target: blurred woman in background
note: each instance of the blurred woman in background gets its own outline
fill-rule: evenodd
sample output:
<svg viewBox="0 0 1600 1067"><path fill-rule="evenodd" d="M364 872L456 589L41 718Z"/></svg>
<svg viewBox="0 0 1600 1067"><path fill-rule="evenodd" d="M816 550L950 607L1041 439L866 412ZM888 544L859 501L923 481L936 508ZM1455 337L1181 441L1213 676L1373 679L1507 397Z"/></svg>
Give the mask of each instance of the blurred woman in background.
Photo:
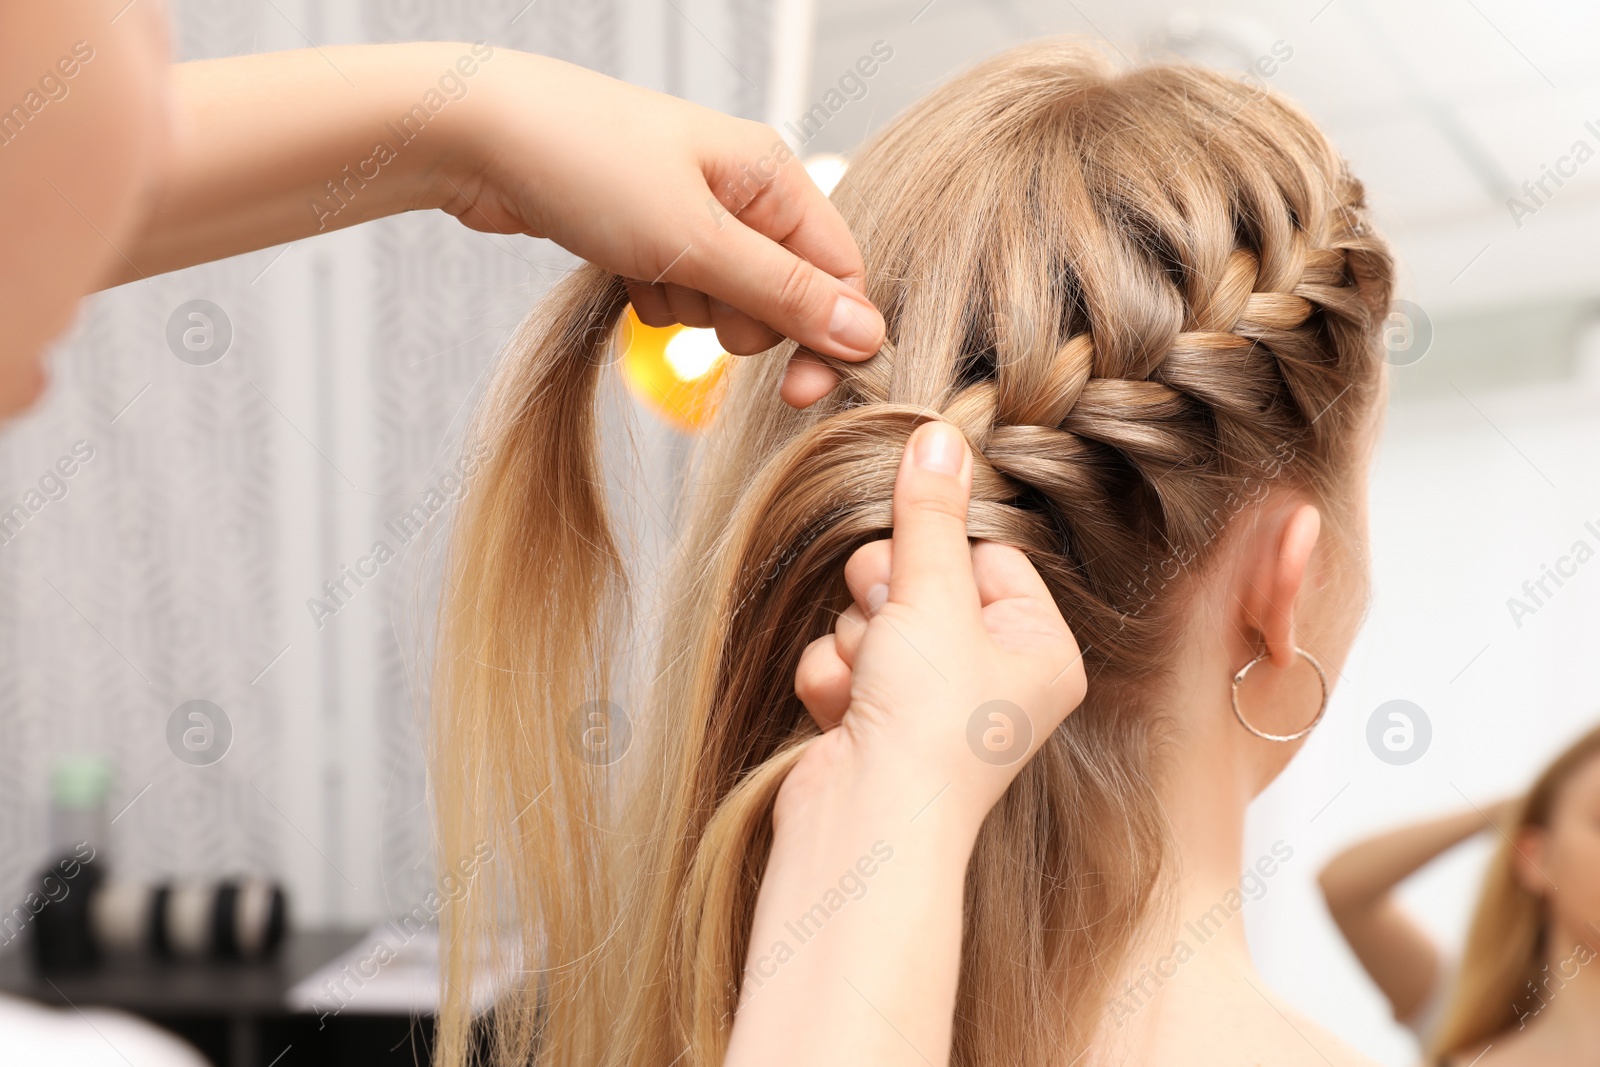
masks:
<svg viewBox="0 0 1600 1067"><path fill-rule="evenodd" d="M1388 1000L1396 1019L1416 1034L1427 1052L1426 1062L1444 1067L1509 1067L1600 1062L1600 890L1600 728L1594 728L1569 746L1538 778L1526 794L1482 811L1474 810L1403 827L1346 849L1329 863L1319 879L1329 910L1358 959ZM1394 893L1400 882L1455 845L1492 827L1501 843L1488 869L1462 959L1452 961L1400 905Z"/></svg>

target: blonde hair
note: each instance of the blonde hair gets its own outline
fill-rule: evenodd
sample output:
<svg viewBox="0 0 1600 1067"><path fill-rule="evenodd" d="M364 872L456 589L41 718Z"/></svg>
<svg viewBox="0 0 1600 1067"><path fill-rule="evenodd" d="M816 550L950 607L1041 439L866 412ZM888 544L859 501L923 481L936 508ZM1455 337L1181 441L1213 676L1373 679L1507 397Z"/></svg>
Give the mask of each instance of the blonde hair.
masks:
<svg viewBox="0 0 1600 1067"><path fill-rule="evenodd" d="M434 779L444 866L488 840L511 872L503 898L481 886L449 910L440 1063L458 1065L469 1055L472 949L507 915L520 940L524 981L498 1002L492 1030L497 1062L646 1067L720 1064L734 1010L777 786L816 728L792 692L797 656L847 602L841 566L857 546L889 533L892 480L907 435L921 419L940 417L962 428L976 452L970 534L1023 548L1046 580L1085 651L1091 696L1026 767L986 823L970 863L953 1064L1027 1066L1065 1063L1088 1046L1166 854L1148 690L1176 641L1182 575L1201 569L1230 518L1254 501L1252 485L1284 479L1335 496L1381 387L1377 330L1390 305L1391 258L1364 220L1363 191L1310 120L1274 96L1206 70L1170 64L1118 73L1091 47L1049 40L1009 51L936 90L862 150L833 198L864 248L868 294L884 312L891 342L864 364L835 364L844 381L810 411L791 412L775 396L786 353L740 361L698 459L697 488L642 744L621 762L626 781L584 759L568 736L573 710L607 698L626 570L603 509L593 399L627 295L621 280L587 267L562 285L511 343L476 423L486 460L459 513L440 626Z"/></svg>
<svg viewBox="0 0 1600 1067"><path fill-rule="evenodd" d="M1544 770L1519 803L1512 827L1501 827L1505 834L1487 869L1455 986L1446 1012L1429 1050L1429 1061L1442 1064L1458 1054L1475 1052L1533 1008L1549 936L1547 908L1542 895L1525 887L1516 871L1516 840L1528 828L1549 829L1556 805L1569 781L1592 760L1600 757L1600 728L1594 728L1577 739Z"/></svg>

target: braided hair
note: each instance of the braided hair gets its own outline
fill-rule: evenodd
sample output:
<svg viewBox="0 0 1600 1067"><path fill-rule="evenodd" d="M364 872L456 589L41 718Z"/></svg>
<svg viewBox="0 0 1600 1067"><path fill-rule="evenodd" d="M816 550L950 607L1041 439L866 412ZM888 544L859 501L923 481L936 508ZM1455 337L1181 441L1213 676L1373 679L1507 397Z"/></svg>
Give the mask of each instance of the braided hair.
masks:
<svg viewBox="0 0 1600 1067"><path fill-rule="evenodd" d="M1277 96L1196 67L1163 64L1119 73L1093 48L1058 39L1011 50L934 91L862 150L833 197L864 250L868 295L884 311L890 343L864 364L830 361L842 383L808 412L790 412L775 397L789 347L738 364L720 415L697 454L695 509L663 634L646 754L618 784L561 756L562 712L603 691L607 624L623 568L606 530L593 457L595 381L626 294L620 281L591 269L570 280L519 339L479 416L492 459L467 493L441 626L441 838L448 854L487 837L520 857L512 891L524 947L540 944L542 979L496 1013L506 1062L526 1061L539 1019L541 1063L648 1066L719 1063L736 1003L776 787L816 728L792 691L798 656L848 602L841 567L859 545L888 535L894 475L909 432L930 417L959 426L975 450L969 534L1022 548L1045 579L1084 650L1091 695L1029 763L985 824L970 865L953 1064L1039 1067L1073 1061L1093 1040L1132 938L1153 905L1167 849L1155 783L1159 739L1145 693L1171 660L1185 589L1235 517L1284 479L1335 506L1382 386L1378 330L1390 304L1392 260L1365 220L1362 188L1314 125ZM447 999L440 1062L460 1053L466 1010ZM445 918L458 942L489 922L484 909Z"/></svg>

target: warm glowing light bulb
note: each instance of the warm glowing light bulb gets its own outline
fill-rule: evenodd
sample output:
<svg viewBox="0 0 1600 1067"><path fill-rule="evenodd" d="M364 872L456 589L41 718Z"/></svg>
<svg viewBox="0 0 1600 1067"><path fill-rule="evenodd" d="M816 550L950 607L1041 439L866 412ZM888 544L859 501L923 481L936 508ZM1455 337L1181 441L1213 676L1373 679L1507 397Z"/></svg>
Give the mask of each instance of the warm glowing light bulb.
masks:
<svg viewBox="0 0 1600 1067"><path fill-rule="evenodd" d="M697 432L713 418L725 388L729 361L711 329L687 329L677 325L654 327L644 324L630 306L617 338L622 350L621 371L633 394L657 415L684 432Z"/></svg>
<svg viewBox="0 0 1600 1067"><path fill-rule="evenodd" d="M702 377L714 368L725 353L713 329L684 328L668 341L665 350L665 359L680 380L692 381Z"/></svg>
<svg viewBox="0 0 1600 1067"><path fill-rule="evenodd" d="M808 158L804 163L805 168L812 179L825 195L829 195L843 177L848 167L848 161L836 154L820 154Z"/></svg>

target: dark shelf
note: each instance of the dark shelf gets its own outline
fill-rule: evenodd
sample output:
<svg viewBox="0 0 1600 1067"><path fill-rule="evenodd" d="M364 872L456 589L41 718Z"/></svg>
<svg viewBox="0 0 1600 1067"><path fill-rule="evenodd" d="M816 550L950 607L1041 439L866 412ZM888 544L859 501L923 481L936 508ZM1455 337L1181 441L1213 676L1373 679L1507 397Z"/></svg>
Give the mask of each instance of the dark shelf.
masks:
<svg viewBox="0 0 1600 1067"><path fill-rule="evenodd" d="M325 1064L427 1064L432 1034L432 1018L344 1014L326 1017L288 1011L285 996L291 987L355 945L366 931L350 929L292 931L274 960L259 963L193 962L116 959L87 970L38 974L29 951L15 950L0 954L0 993L26 997L52 1007L103 1007L120 1009L146 1018L186 1038L219 1067L320 1067Z"/></svg>

